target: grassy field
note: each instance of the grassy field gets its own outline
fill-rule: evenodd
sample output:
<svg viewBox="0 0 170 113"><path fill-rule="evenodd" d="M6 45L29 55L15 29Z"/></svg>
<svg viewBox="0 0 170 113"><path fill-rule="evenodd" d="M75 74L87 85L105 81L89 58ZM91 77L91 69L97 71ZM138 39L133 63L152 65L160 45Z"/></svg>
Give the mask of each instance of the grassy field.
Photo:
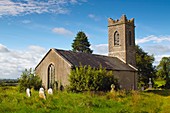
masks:
<svg viewBox="0 0 170 113"><path fill-rule="evenodd" d="M168 90L155 90L144 92L139 92L133 91L129 92L121 91L113 93L103 93L101 92L97 94L87 92L85 93L75 93L59 92L55 92L54 95L47 95L47 100L40 99L37 91L32 91L32 95L29 99L25 93L20 93L18 92L16 87L0 87L0 113L5 113L9 112L16 113L30 113L34 112L43 113L52 112L57 113L104 113L102 112L109 113L170 113L170 91Z"/></svg>

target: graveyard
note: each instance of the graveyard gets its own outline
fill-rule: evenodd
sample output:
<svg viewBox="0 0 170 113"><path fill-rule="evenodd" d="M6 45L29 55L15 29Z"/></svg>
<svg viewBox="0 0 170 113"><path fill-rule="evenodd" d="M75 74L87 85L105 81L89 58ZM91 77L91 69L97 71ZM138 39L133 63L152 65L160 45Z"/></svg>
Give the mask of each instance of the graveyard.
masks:
<svg viewBox="0 0 170 113"><path fill-rule="evenodd" d="M30 88L31 94L30 98L25 92L19 93L17 87L15 86L3 86L5 87L0 87L0 112L3 113L14 112L20 113L35 112L48 113L46 112L65 113L100 113L104 112L119 113L136 113L136 112L140 113L144 112L151 113L167 113L169 112L170 102L169 104L170 98L170 90L156 90L134 91L130 91L126 92L125 90L121 90L116 92L115 91L109 92L100 92L96 93L90 92L79 93L75 93L63 91L53 91L52 95L47 93L49 92L45 91L46 99L42 98L40 98L39 91L36 91Z"/></svg>

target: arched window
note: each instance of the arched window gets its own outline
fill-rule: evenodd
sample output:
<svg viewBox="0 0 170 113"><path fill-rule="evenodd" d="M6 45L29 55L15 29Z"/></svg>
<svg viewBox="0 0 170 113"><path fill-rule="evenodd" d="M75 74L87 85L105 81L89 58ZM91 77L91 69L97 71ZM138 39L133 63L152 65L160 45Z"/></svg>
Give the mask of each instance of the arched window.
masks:
<svg viewBox="0 0 170 113"><path fill-rule="evenodd" d="M114 34L114 46L119 46L120 44L119 33L116 31Z"/></svg>
<svg viewBox="0 0 170 113"><path fill-rule="evenodd" d="M129 31L129 45L132 45L132 40L131 31Z"/></svg>
<svg viewBox="0 0 170 113"><path fill-rule="evenodd" d="M54 88L55 82L55 68L53 64L50 64L48 68L48 88Z"/></svg>

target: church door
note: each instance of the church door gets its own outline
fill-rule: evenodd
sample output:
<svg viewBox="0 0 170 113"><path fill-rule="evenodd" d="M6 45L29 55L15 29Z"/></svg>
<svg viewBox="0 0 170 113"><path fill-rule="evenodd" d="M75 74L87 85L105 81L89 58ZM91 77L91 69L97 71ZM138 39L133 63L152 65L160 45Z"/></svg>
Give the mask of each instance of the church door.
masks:
<svg viewBox="0 0 170 113"><path fill-rule="evenodd" d="M48 68L48 83L46 84L48 84L47 88L49 89L50 88L54 89L55 83L55 68L53 64L50 64Z"/></svg>

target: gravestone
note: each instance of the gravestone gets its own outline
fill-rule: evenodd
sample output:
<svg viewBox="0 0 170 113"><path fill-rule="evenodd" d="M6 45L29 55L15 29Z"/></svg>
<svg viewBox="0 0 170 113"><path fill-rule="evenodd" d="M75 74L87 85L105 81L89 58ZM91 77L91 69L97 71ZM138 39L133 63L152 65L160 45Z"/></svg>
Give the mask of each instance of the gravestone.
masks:
<svg viewBox="0 0 170 113"><path fill-rule="evenodd" d="M29 98L31 95L31 91L28 87L26 90L26 94Z"/></svg>
<svg viewBox="0 0 170 113"><path fill-rule="evenodd" d="M152 85L151 78L149 78L149 81L148 86L149 84L149 89L152 89Z"/></svg>
<svg viewBox="0 0 170 113"><path fill-rule="evenodd" d="M52 88L49 88L48 90L48 94L52 95L53 93L53 92Z"/></svg>
<svg viewBox="0 0 170 113"><path fill-rule="evenodd" d="M113 84L111 84L111 91L109 92L115 92L115 85Z"/></svg>
<svg viewBox="0 0 170 113"><path fill-rule="evenodd" d="M39 97L45 99L46 101L45 91L44 93L44 88L40 88L39 91Z"/></svg>

